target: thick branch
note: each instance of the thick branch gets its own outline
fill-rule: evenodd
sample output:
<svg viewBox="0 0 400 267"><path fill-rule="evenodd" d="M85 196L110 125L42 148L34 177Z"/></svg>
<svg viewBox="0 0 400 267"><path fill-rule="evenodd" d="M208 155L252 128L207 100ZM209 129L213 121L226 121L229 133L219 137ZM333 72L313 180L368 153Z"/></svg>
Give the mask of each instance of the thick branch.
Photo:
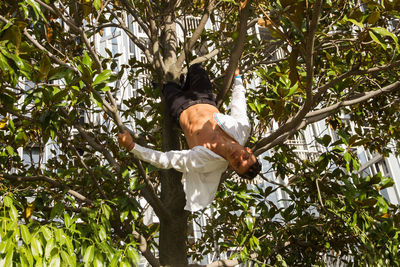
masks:
<svg viewBox="0 0 400 267"><path fill-rule="evenodd" d="M392 69L396 67L400 66L400 60L381 66L379 66L364 70L354 69L344 73L338 76L337 77L326 84L316 89L318 91L317 92L314 97L317 101L328 89L337 84L341 82L345 79L351 76L360 75L370 74L386 70Z"/></svg>
<svg viewBox="0 0 400 267"><path fill-rule="evenodd" d="M151 37L151 35L149 30L147 26L140 16L138 16L138 12L134 10L128 2L129 1L124 0L120 0L120 1L127 10L131 16L135 18L135 19L138 24L150 39Z"/></svg>
<svg viewBox="0 0 400 267"><path fill-rule="evenodd" d="M365 101L369 99L380 95L388 92L398 90L400 87L400 81L398 81L391 84L380 89L363 93L362 95L356 98L349 100L342 101L340 102L325 108L311 112L310 112L304 117L306 118L310 118L322 115L326 116L324 115L328 114L329 115L334 111L340 108L341 107L354 105Z"/></svg>
<svg viewBox="0 0 400 267"><path fill-rule="evenodd" d="M302 107L293 118L290 119L286 122L274 132L267 137L261 140L256 146L256 150L265 147L276 139L281 138L281 135L293 129L297 129L299 124L300 124L305 116L312 108L314 103L312 93L312 89L314 73L314 64L313 60L314 56L314 47L315 33L317 26L322 4L322 0L317 0L314 7L312 20L308 30L308 34L307 39L305 57L306 55L306 68L307 74L306 81L306 98L304 103ZM261 149L265 152L267 150Z"/></svg>
<svg viewBox="0 0 400 267"><path fill-rule="evenodd" d="M154 211L159 218L163 218L167 220L168 220L172 219L170 214L163 204L160 199L157 195L153 186L146 173L145 169L144 169L141 161L140 161L136 158L132 157L132 159L137 166L138 168L139 174L143 179L146 185L146 187L142 189L141 193L146 200L152 207Z"/></svg>
<svg viewBox="0 0 400 267"><path fill-rule="evenodd" d="M283 144L287 139L300 129L310 124L321 120L329 116L342 107L349 106L364 102L370 99L378 96L382 94L398 90L400 89L400 82L398 81L380 89L364 93L363 95L357 98L343 101L322 109L315 111L307 113L303 120L296 127L274 139L275 140L270 141L261 147L257 145L258 149L254 152L257 156L277 145Z"/></svg>
<svg viewBox="0 0 400 267"><path fill-rule="evenodd" d="M23 176L4 174L0 174L0 176L8 180L16 181L21 182L27 182L44 181L54 186L62 189L66 188L68 189L67 194L68 193L78 199L78 200L92 204L93 202L84 196L77 192L68 188L67 186L61 183L46 176Z"/></svg>
<svg viewBox="0 0 400 267"><path fill-rule="evenodd" d="M213 57L217 55L220 51L220 49L216 48L218 49L215 49L209 53L200 57L198 57L192 61L191 60L190 65L197 64L195 63L200 63L204 62Z"/></svg>
<svg viewBox="0 0 400 267"><path fill-rule="evenodd" d="M159 267L160 265L159 261L153 254L150 250L147 245L147 242L145 238L137 232L135 231L133 231L133 235L135 239L139 242L139 250L149 263L152 267Z"/></svg>
<svg viewBox="0 0 400 267"><path fill-rule="evenodd" d="M322 0L318 0L314 5L312 20L307 34L306 46L305 57L307 77L306 78L306 96L307 98L306 105L309 101L311 105L312 99L312 92L314 73L314 53L315 37L315 33L318 25L319 17L321 11L322 5Z"/></svg>
<svg viewBox="0 0 400 267"><path fill-rule="evenodd" d="M232 51L225 77L224 78L223 85L217 96L217 106L221 106L224 101L225 96L232 82L235 69L237 68L239 60L242 54L244 46L245 39L247 34L247 25L248 25L247 21L249 17L250 13L250 8L252 1L248 0L245 7L241 11L239 15L239 19L238 32L239 34L235 46Z"/></svg>
<svg viewBox="0 0 400 267"><path fill-rule="evenodd" d="M177 60L177 66L181 66L183 63L185 59L185 55L192 49L198 39L200 38L201 34L205 27L207 21L208 21L209 17L213 10L215 6L215 0L211 0L205 9L198 26L193 33L191 38L190 39L185 45L183 53L181 53Z"/></svg>

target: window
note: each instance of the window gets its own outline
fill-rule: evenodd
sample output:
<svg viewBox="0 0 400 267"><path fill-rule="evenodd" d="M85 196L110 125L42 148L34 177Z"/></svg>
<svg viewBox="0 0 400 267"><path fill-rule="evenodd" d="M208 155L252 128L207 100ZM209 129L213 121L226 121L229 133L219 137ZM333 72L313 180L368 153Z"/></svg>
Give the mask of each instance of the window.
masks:
<svg viewBox="0 0 400 267"><path fill-rule="evenodd" d="M35 145L30 147L24 148L23 153L23 163L28 165L32 165L36 167L38 167L41 161L41 147Z"/></svg>
<svg viewBox="0 0 400 267"><path fill-rule="evenodd" d="M200 23L200 19L195 17L190 16L185 18L185 24L184 26L186 30L186 37L190 37L192 36L192 32L197 28Z"/></svg>

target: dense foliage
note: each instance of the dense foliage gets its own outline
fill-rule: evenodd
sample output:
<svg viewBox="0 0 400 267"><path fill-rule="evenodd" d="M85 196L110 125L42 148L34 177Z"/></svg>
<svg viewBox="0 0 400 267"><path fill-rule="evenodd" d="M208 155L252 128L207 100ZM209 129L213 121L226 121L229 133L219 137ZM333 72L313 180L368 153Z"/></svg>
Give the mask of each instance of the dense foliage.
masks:
<svg viewBox="0 0 400 267"><path fill-rule="evenodd" d="M384 156L400 153L399 90L399 41L400 1L321 1L317 0L243 1L226 0L222 1L50 0L8 0L0 2L0 260L3 266L77 266L129 266L138 264L140 253L153 265L186 266L188 255L197 262L210 252L218 257L223 251L232 254L231 264L241 261L251 261L260 266L322 265L337 259L350 265L399 266L400 208L387 202L379 191L393 185L393 180L382 175L364 176L358 173L360 163L354 149L358 145ZM184 201L180 174L173 171L161 171L132 157L117 146L116 133L125 126L135 129L135 141L160 150L186 148L182 134L166 114L157 85L169 75L178 76L189 63L200 62L210 71L222 111L227 109L229 102L229 87L238 61L247 80L257 80L256 86L248 87L249 116L253 123L253 136L249 143L257 154L269 151L266 157L277 177L289 185L248 186L229 177L221 184L211 211L189 214L183 211ZM316 159L303 160L284 142L309 124L324 119L339 138L335 142L327 135L318 137L317 141L324 150ZM123 33L142 51L145 61L106 49L100 54L99 39L110 32ZM202 237L194 241L186 226L204 214L209 219L201 228ZM182 21L191 15L202 18L196 28L183 30L183 38L176 38L177 31L187 26ZM143 215L150 204L160 221L148 224ZM269 197L279 189L285 192L284 206L274 202ZM132 20L140 26L147 39L140 38L129 24ZM135 92L128 92L129 84L140 84ZM138 83L143 76L155 83ZM351 129L343 118L352 123ZM205 27L206 20L213 27Z"/></svg>

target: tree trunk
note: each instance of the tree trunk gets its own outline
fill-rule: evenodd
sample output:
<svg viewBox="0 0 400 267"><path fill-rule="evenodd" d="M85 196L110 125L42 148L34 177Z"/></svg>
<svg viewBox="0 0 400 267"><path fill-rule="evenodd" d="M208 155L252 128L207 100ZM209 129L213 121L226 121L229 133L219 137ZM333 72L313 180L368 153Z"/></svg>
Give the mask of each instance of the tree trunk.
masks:
<svg viewBox="0 0 400 267"><path fill-rule="evenodd" d="M182 178L182 174L172 169L161 172L161 200L167 210L171 215L170 218L160 218L160 231L159 248L160 264L163 266L187 266L188 262L187 260L186 241L188 214L189 214L184 208L186 201L185 195L183 189ZM175 122L170 118L168 108L164 108L163 133L163 150L165 151L173 149L181 149L179 143L179 130L174 126Z"/></svg>

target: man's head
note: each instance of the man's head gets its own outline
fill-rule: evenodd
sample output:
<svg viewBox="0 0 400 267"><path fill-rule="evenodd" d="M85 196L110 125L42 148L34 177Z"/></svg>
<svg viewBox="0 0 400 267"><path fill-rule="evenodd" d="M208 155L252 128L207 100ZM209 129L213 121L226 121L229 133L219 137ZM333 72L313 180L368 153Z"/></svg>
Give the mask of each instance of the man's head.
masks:
<svg viewBox="0 0 400 267"><path fill-rule="evenodd" d="M231 168L241 177L245 179L252 180L261 170L261 164L260 164L250 148L246 147L237 144L229 147L227 159L229 163L230 168Z"/></svg>

